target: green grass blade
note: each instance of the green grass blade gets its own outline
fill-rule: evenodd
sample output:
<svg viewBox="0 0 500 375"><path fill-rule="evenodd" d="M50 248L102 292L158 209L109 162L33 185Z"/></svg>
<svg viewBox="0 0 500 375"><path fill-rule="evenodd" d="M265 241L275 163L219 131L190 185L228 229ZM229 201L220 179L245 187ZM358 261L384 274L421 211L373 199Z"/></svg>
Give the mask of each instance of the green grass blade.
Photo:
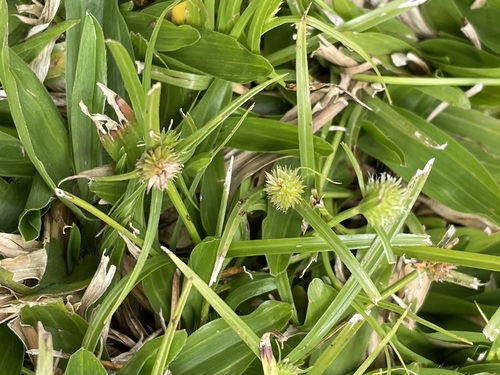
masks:
<svg viewBox="0 0 500 375"><path fill-rule="evenodd" d="M319 319L299 345L296 346L289 354L287 358L293 363L306 357L315 346L320 343L323 338L338 321L342 315L356 297L360 290L360 286L355 278L350 278L342 288L336 298ZM391 240L402 227L411 208L416 201L430 172L433 162L431 159L423 170L418 170L414 177L408 186L408 195L405 204L406 209L398 216L388 230L388 235ZM380 240L376 240L372 245L363 259L362 264L368 274L373 273L377 265L385 258L383 254L383 247Z"/></svg>
<svg viewBox="0 0 500 375"><path fill-rule="evenodd" d="M229 116L244 104L249 99L273 83L284 77L280 76L269 80L253 88L243 95L226 106L213 118L209 121L201 128L193 134L181 140L178 145L178 150L180 151L189 152L195 149L200 144Z"/></svg>
<svg viewBox="0 0 500 375"><path fill-rule="evenodd" d="M132 104L135 114L140 125L143 126L144 122L143 116L145 103L145 96L146 94L143 90L133 61L124 46L119 42L107 39L106 44L111 52L118 67L120 72Z"/></svg>
<svg viewBox="0 0 500 375"><path fill-rule="evenodd" d="M367 114L376 126L402 150L407 154L406 165L403 166L388 156L386 147L365 138L358 142L358 147L369 154L374 155L385 163L399 175L408 181L413 170L428 158L433 156L436 160L436 165L424 190L427 195L441 203L455 210L468 213L481 214L493 222L500 223L500 188L488 171L471 153L445 132L414 113L403 109L391 106L379 99L365 96L366 102L374 111ZM443 189L443 181L446 181L446 189Z"/></svg>
<svg viewBox="0 0 500 375"><path fill-rule="evenodd" d="M163 191L154 189L152 193L148 224L142 248L136 264L129 277L125 285L121 286L115 285L114 289L118 287L120 291L118 295L114 294L110 294L106 297L97 311L97 313L92 320L83 340L82 347L92 351L96 348L99 338L106 323L110 321L113 314L118 308L136 284L140 276L156 237L157 237L158 223L160 215Z"/></svg>
<svg viewBox="0 0 500 375"><path fill-rule="evenodd" d="M331 246L332 250L336 253L352 274L351 279L356 279L362 287L376 304L381 299L381 295L369 276L361 266L352 253L331 229L306 201L302 199L300 203L295 208L297 211L326 242Z"/></svg>
<svg viewBox="0 0 500 375"><path fill-rule="evenodd" d="M92 169L102 164L101 146L98 134L93 123L80 109L80 102L83 101L91 113L103 113L105 100L104 95L96 83L107 84L106 69L106 56L103 32L96 19L91 15L87 13L84 18L79 46L79 57L75 64L73 88L68 105L69 123L74 170L77 174L85 170ZM80 191L85 198L89 192L85 182L79 182Z"/></svg>
<svg viewBox="0 0 500 375"><path fill-rule="evenodd" d="M317 19L312 17L307 17L307 23L312 26L321 31L327 35L337 40L342 43L347 47L353 50L361 56L364 60L368 62L375 72L378 77L381 77L381 73L371 58L357 43L350 39L340 32L335 28ZM390 103L390 98L388 90L384 81L380 82L383 84Z"/></svg>
<svg viewBox="0 0 500 375"><path fill-rule="evenodd" d="M68 365L66 369L66 374L79 375L106 375L107 373L104 367L96 356L91 352L83 348L82 348L72 354L68 362Z"/></svg>
<svg viewBox="0 0 500 375"><path fill-rule="evenodd" d="M110 318L113 313L113 301L118 299L123 292L124 288L137 285L143 279L153 273L153 272L166 265L166 258L162 256L156 256L146 261L146 262L142 270L132 284L131 280L134 275L130 273L120 280L108 294L104 303L100 305L92 321L94 324L91 323L86 333L81 346L87 348L91 347L95 348L103 329L106 318ZM93 351L93 349L87 349Z"/></svg>
<svg viewBox="0 0 500 375"><path fill-rule="evenodd" d="M193 284L200 293L226 322L240 337L254 353L256 357L260 357L259 349L260 339L236 313L228 307L226 303L193 271L174 254L170 250L163 248L166 253L183 273L183 274L192 279Z"/></svg>
<svg viewBox="0 0 500 375"><path fill-rule="evenodd" d="M12 47L12 50L21 57L26 60L25 55L30 55L30 52L35 51L44 46L48 43L53 39L58 37L65 32L72 28L81 21L73 19L68 19L49 28L41 34L38 34Z"/></svg>
<svg viewBox="0 0 500 375"><path fill-rule="evenodd" d="M348 342L365 323L365 319L359 314L355 314L347 323L341 331L313 365L308 372L309 375L323 375L329 366L337 356L341 353L345 346L346 342Z"/></svg>
<svg viewBox="0 0 500 375"><path fill-rule="evenodd" d="M297 95L299 143L299 150L301 166L301 174L306 185L306 193L308 194L313 184L315 167L312 124L312 114L309 84L308 57L306 45L306 15L305 13L298 25L297 39L296 46L297 46L296 59L297 69L296 73L297 85Z"/></svg>
<svg viewBox="0 0 500 375"><path fill-rule="evenodd" d="M313 252L322 252L331 251L331 248L323 238L319 237L298 237L296 238L255 240L247 241L240 241L231 243L227 256L232 257L256 256L267 255L290 254L297 254ZM430 246L431 243L428 235L398 234L393 239L391 243L393 247L403 247L410 248L413 246L421 247ZM365 249L370 247L376 237L376 234L356 234L354 235L340 235L338 236L342 243L350 249ZM396 251L402 253L402 251Z"/></svg>
<svg viewBox="0 0 500 375"><path fill-rule="evenodd" d="M354 375L362 375L367 370L371 363L375 360L378 355L385 347L389 343L391 339L396 333L396 332L399 327L403 322L409 310L408 308L401 316L394 325L391 329L382 339L375 349L366 359L363 363L356 371Z"/></svg>
<svg viewBox="0 0 500 375"><path fill-rule="evenodd" d="M215 264L209 284L210 287L216 282L223 265L228 250L231 244L233 238L238 228L245 216L246 212L248 212L254 204L265 197L265 193L262 188L255 188L240 198L240 199L231 212L227 220L227 224L223 233L217 252Z"/></svg>
<svg viewBox="0 0 500 375"><path fill-rule="evenodd" d="M278 11L280 6L281 0L264 0L258 1L257 0L258 6L254 13L247 33L248 45L250 50L255 53L259 53L261 48L261 39L263 32L264 25L268 22L271 17Z"/></svg>
<svg viewBox="0 0 500 375"><path fill-rule="evenodd" d="M0 79L9 99L10 110L16 126L18 134L27 155L48 186L53 190L57 182L70 174L70 167L66 161L70 159L68 133L65 125L54 103L43 85L30 68L23 60L7 47L7 8L0 4Z"/></svg>
<svg viewBox="0 0 500 375"><path fill-rule="evenodd" d="M336 27L338 31L350 31L361 32L377 26L386 21L394 18L401 14L410 10L418 6L423 1L395 0L369 11L362 15L348 21Z"/></svg>
<svg viewBox="0 0 500 375"><path fill-rule="evenodd" d="M496 272L500 272L500 256L477 253L471 253L463 251L452 250L436 248L437 247L427 248L418 246L410 247L403 246L398 248L394 248L395 253L400 256L404 255L410 258L420 259L432 262L438 262L479 269L487 270Z"/></svg>
<svg viewBox="0 0 500 375"><path fill-rule="evenodd" d="M187 209L174 184L171 180L168 184L167 191L169 197L177 211L188 232L189 233L194 244L197 244L201 242L201 238L194 224L191 219Z"/></svg>
<svg viewBox="0 0 500 375"><path fill-rule="evenodd" d="M384 82L388 84L410 86L472 86L477 84L481 84L485 86L500 86L500 78L474 77L441 77L437 78L421 77L401 77L381 76L377 76L365 74L356 74L351 77L356 80L367 82Z"/></svg>
<svg viewBox="0 0 500 375"><path fill-rule="evenodd" d="M242 0L219 0L219 6L217 16L217 30L220 32L229 32L232 28L236 19L237 19L240 14L240 11Z"/></svg>
<svg viewBox="0 0 500 375"><path fill-rule="evenodd" d="M148 44L144 61L144 69L142 73L142 85L144 93L148 93L151 88L151 74L153 57L155 49L157 39L164 19L167 13L174 7L182 1L180 0L176 0L165 7L165 8L158 18L156 22L150 39Z"/></svg>
<svg viewBox="0 0 500 375"><path fill-rule="evenodd" d="M159 83L156 83L146 94L146 101L144 111L145 125L144 129L146 133L144 135L148 146L151 147L155 145L157 140L153 138L161 134L159 113L160 103L161 87ZM151 132L154 134L153 136Z"/></svg>
<svg viewBox="0 0 500 375"><path fill-rule="evenodd" d="M37 326L38 334L38 350L39 348L37 367L36 371L36 375L47 375L53 373L54 359L53 343L52 334L44 329L43 324L39 321Z"/></svg>
<svg viewBox="0 0 500 375"><path fill-rule="evenodd" d="M171 319L169 320L168 325L161 343L160 347L158 348L158 352L153 369L151 373L153 375L163 375L166 367L175 333L182 316L182 310L183 310L192 287L192 282L189 278L184 286L182 293L178 301L175 309L172 313Z"/></svg>

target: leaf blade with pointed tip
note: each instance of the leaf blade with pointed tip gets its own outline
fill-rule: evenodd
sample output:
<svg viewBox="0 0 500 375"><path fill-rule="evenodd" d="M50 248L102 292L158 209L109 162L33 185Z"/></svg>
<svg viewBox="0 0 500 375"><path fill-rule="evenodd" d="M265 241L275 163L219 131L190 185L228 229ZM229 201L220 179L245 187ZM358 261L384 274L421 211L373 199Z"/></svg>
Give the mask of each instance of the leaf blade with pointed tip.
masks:
<svg viewBox="0 0 500 375"><path fill-rule="evenodd" d="M104 367L94 354L84 348L81 348L73 354L70 357L66 371L67 374L76 375L106 375L107 373Z"/></svg>
<svg viewBox="0 0 500 375"><path fill-rule="evenodd" d="M197 70L224 80L241 83L245 83L260 78L268 76L273 70L271 64L263 57L257 54L253 54L233 38L224 34L204 29L198 30L201 37L195 44L168 53L166 56L184 63ZM220 69L222 65L225 69Z"/></svg>

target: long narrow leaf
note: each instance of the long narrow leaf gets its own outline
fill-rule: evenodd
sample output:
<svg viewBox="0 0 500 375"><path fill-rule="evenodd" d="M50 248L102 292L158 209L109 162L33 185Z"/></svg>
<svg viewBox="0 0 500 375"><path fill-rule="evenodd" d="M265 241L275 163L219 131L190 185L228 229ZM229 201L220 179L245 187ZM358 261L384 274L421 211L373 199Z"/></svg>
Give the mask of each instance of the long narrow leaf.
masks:
<svg viewBox="0 0 500 375"><path fill-rule="evenodd" d="M166 253L183 273L192 280L194 286L200 293L212 306L226 322L240 337L247 345L258 358L259 356L259 348L260 340L247 324L232 310L227 305L206 283L173 253L169 249L163 248Z"/></svg>
<svg viewBox="0 0 500 375"><path fill-rule="evenodd" d="M69 159L69 142L67 130L55 105L45 88L27 64L16 54L10 50L7 44L8 16L6 4L1 1L0 8L0 79L9 99L9 104L19 137L28 156L37 170L51 189L55 188L57 182L70 174L70 168L66 161Z"/></svg>
<svg viewBox="0 0 500 375"><path fill-rule="evenodd" d="M297 40L297 50L296 54L297 68L296 77L297 75L297 93L299 150L301 166L301 174L306 185L306 193L308 194L312 186L315 168L313 139L311 102L309 86L309 74L307 61L308 57L306 46L306 15L305 13L298 25Z"/></svg>
<svg viewBox="0 0 500 375"><path fill-rule="evenodd" d="M91 113L104 113L104 95L98 87L97 82L106 85L106 57L103 32L95 17L87 13L83 23L80 43L79 58L76 63L74 75L73 90L68 104L69 122L74 169L76 173L98 167L102 162L101 148L98 134L93 123L80 109L80 102L83 101ZM83 194L88 191L83 181L79 186Z"/></svg>

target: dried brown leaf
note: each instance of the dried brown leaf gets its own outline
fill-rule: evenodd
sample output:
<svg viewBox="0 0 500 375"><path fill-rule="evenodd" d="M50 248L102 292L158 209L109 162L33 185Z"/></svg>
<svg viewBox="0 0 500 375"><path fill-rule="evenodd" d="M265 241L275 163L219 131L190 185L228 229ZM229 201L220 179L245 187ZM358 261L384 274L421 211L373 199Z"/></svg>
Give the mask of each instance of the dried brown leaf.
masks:
<svg viewBox="0 0 500 375"><path fill-rule="evenodd" d="M341 50L336 47L325 38L321 35L319 35L320 42L320 46L311 54L312 57L319 56L336 65L342 67L353 67L359 65L357 61L343 53Z"/></svg>
<svg viewBox="0 0 500 375"><path fill-rule="evenodd" d="M80 302L81 304L78 309L78 311L81 316L85 316L89 307L94 303L102 296L109 286L113 278L116 271L116 265L111 265L108 270L109 257L103 256L101 260L97 270L88 286L85 291L83 296Z"/></svg>
<svg viewBox="0 0 500 375"><path fill-rule="evenodd" d="M23 281L29 279L33 279L40 280L42 277L45 271L47 263L47 255L45 249L40 249L27 254L18 256L14 258L7 258L0 261L0 266L13 274L13 280L17 282Z"/></svg>
<svg viewBox="0 0 500 375"><path fill-rule="evenodd" d="M15 14L22 22L34 26L29 31L27 37L28 38L41 32L48 28L48 27L56 15L61 1L59 0L46 0L43 5L35 0L31 0L33 4L28 5L28 4L21 5L16 8L19 13L26 13L36 17L34 18Z"/></svg>
<svg viewBox="0 0 500 375"><path fill-rule="evenodd" d="M0 233L0 255L6 258L14 258L21 255L27 254L42 247L41 243L37 241L25 241L21 235L5 233Z"/></svg>

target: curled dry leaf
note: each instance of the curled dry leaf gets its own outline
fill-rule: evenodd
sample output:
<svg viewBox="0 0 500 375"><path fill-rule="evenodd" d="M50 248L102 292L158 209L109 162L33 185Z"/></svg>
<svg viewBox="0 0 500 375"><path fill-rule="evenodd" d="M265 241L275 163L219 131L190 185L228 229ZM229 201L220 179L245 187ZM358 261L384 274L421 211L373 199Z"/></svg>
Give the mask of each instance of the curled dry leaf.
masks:
<svg viewBox="0 0 500 375"><path fill-rule="evenodd" d="M101 260L97 270L87 288L81 300L81 304L79 307L78 312L84 317L89 307L94 303L102 296L109 286L113 278L116 271L116 265L111 265L108 270L109 257L103 256Z"/></svg>
<svg viewBox="0 0 500 375"><path fill-rule="evenodd" d="M353 67L359 65L357 61L343 53L341 50L336 47L325 38L321 35L319 35L320 42L320 46L311 54L311 57L319 56L336 65L342 67Z"/></svg>
<svg viewBox="0 0 500 375"><path fill-rule="evenodd" d="M24 345L27 350L34 349L38 349L38 335L34 327L22 323L20 318L18 317L7 323L9 327L18 337L22 341ZM36 365L38 361L38 357L30 354L29 355L33 363Z"/></svg>
<svg viewBox="0 0 500 375"><path fill-rule="evenodd" d="M465 226L482 230L487 230L491 233L495 233L500 232L500 226L479 215L466 213L457 211L450 208L436 201L426 197L422 196L418 199L423 202L427 205L437 214L443 217L449 221L449 222L458 223Z"/></svg>
<svg viewBox="0 0 500 375"><path fill-rule="evenodd" d="M61 301L61 297L54 297L40 296L37 300L26 301L21 299L17 299L12 293L11 291L6 288L0 288L0 324L18 317L22 308L25 306L31 306L43 305L56 302Z"/></svg>
<svg viewBox="0 0 500 375"><path fill-rule="evenodd" d="M398 52L391 55L391 61L396 67L400 67L407 66L416 74L420 75L431 76L432 74L430 69L426 62L418 56L410 52L406 54Z"/></svg>
<svg viewBox="0 0 500 375"><path fill-rule="evenodd" d="M234 163L233 170L235 171L232 176L229 199L232 199L242 181L256 174L260 174L265 167L278 160L285 158L287 156L268 153L258 153L247 151L233 150L225 154L225 159L226 167L229 162L230 157L234 155Z"/></svg>
<svg viewBox="0 0 500 375"><path fill-rule="evenodd" d="M422 37L433 37L435 34L433 30L429 27L423 18L420 11L418 7L416 7L405 12L397 17L407 25L414 31L417 36Z"/></svg>
<svg viewBox="0 0 500 375"><path fill-rule="evenodd" d="M47 29L50 24L56 15L61 1L59 0L46 0L43 5L39 2L35 0L32 0L32 4L27 4L17 5L17 11L20 13L24 13L32 15L34 17L23 16L19 14L15 14L22 22L34 26L28 33L27 38L31 37Z"/></svg>
<svg viewBox="0 0 500 375"><path fill-rule="evenodd" d="M60 181L59 184L60 186L64 182L80 178L84 178L93 181L97 178L101 177L105 177L112 176L115 170L115 164L107 164L92 169L80 172L79 174L67 177Z"/></svg>
<svg viewBox="0 0 500 375"><path fill-rule="evenodd" d="M54 39L48 43L35 58L29 63L30 67L42 83L45 80L49 71L51 64L51 56L55 45L56 39Z"/></svg>
<svg viewBox="0 0 500 375"><path fill-rule="evenodd" d="M40 249L27 254L21 255L14 258L7 258L0 261L0 266L13 274L13 280L17 282L23 281L29 279L33 279L40 280L42 277L45 271L47 263L47 254L45 249Z"/></svg>
<svg viewBox="0 0 500 375"><path fill-rule="evenodd" d="M465 18L463 20L463 24L461 28L461 30L463 33L472 43L477 49L481 49L481 43L478 35L473 25Z"/></svg>
<svg viewBox="0 0 500 375"><path fill-rule="evenodd" d="M21 255L24 255L41 248L42 244L37 241L25 241L21 235L15 234L4 233L0 233L0 255L6 258L14 258Z"/></svg>

